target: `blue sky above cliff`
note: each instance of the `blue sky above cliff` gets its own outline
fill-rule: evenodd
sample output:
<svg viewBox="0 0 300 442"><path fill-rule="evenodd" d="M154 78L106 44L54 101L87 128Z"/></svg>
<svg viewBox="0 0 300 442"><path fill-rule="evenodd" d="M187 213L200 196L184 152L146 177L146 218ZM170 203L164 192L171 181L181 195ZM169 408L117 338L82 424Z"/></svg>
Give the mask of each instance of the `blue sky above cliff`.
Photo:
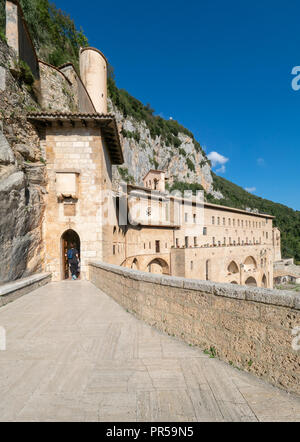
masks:
<svg viewBox="0 0 300 442"><path fill-rule="evenodd" d="M57 6L70 13L78 26L82 26L91 44L103 51L114 67L117 84L145 103L150 103L157 113L166 118L174 118L193 132L208 154L213 153L214 168L219 174L258 195L300 210L299 184L300 180L300 92L292 89L292 67L300 65L300 39L299 26L300 4L297 0L282 1L268 0L249 2L234 0L218 0L207 2L196 0L184 2L176 0L143 2L137 1L91 2L84 4L78 0L55 0Z"/></svg>

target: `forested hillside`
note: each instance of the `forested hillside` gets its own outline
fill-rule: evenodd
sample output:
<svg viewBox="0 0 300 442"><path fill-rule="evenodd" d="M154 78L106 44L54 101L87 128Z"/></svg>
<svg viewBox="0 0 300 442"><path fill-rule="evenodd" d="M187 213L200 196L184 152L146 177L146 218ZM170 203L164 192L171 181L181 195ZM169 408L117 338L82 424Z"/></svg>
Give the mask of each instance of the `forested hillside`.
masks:
<svg viewBox="0 0 300 442"><path fill-rule="evenodd" d="M223 194L224 199L216 201L209 194L207 197L209 201L224 205L240 208L245 208L258 209L259 213L264 213L272 215L276 217L275 224L281 230L282 236L282 253L284 258L295 257L297 261L300 261L300 212L292 209L281 204L264 199L247 192L242 188L227 180L214 174L213 175L215 189L219 190Z"/></svg>
<svg viewBox="0 0 300 442"><path fill-rule="evenodd" d="M276 216L276 222L282 233L282 248L284 257L294 257L300 262L300 213L280 204L269 201L250 194L240 187L223 178L213 174L211 179L210 164L200 145L195 139L192 133L175 121L169 121L157 116L149 104L145 106L126 91L117 88L113 75L109 76L109 95L114 108L118 110L123 119L128 117L133 124L130 131L123 126L122 135L128 149L132 148L132 141L138 148L144 162L145 149L147 149L147 162L149 156L148 152L150 147L151 149L150 163L154 169L162 166L159 161L159 152L152 150L151 145L151 139L160 140L159 149L163 146L174 157L178 157L177 169L185 170L186 176L177 177L174 167L170 169L175 177L171 183L172 188L197 190L203 188L195 178L199 172L204 170L205 183L213 178L213 188L216 192L211 191L206 192L206 200L219 204L241 208L257 209L261 212ZM81 29L77 29L71 17L46 0L20 0L27 21L38 53L39 57L52 64L58 66L70 60L78 68L78 55L80 47L88 45L88 40ZM4 10L5 0L0 0L0 38L4 39L4 33L5 15ZM150 137L149 146L145 146L145 142L141 137L141 131L135 129L141 125L149 131ZM133 173L128 174L126 166L122 171L123 175L132 177ZM216 199L216 195L223 195L223 199ZM184 140L182 136L186 136L189 141ZM165 151L161 156L165 157ZM194 148L194 152L189 151Z"/></svg>

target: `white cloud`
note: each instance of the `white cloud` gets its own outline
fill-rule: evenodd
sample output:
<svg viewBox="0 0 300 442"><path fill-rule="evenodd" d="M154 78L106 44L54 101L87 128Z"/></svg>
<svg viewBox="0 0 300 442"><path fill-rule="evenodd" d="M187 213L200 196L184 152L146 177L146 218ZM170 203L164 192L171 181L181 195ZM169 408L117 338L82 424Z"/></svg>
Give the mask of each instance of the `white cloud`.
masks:
<svg viewBox="0 0 300 442"><path fill-rule="evenodd" d="M249 187L247 188L246 186L245 190L250 193L254 193L256 191L256 187Z"/></svg>
<svg viewBox="0 0 300 442"><path fill-rule="evenodd" d="M226 171L226 166L224 165L222 166L220 166L222 167L218 169L217 168L216 173L225 173Z"/></svg>
<svg viewBox="0 0 300 442"><path fill-rule="evenodd" d="M226 172L226 168L225 164L227 164L229 160L229 159L225 157L217 152L212 152L207 155L207 156L210 161L211 161L213 169L214 168L218 166L222 166L220 168L215 171L218 173L224 173Z"/></svg>

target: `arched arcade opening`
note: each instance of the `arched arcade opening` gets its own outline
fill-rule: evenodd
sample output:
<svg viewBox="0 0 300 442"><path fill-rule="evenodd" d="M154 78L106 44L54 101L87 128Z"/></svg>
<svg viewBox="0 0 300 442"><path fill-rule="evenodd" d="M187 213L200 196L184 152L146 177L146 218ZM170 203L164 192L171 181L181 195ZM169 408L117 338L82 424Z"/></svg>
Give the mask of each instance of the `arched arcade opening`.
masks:
<svg viewBox="0 0 300 442"><path fill-rule="evenodd" d="M135 258L132 263L131 265L131 269L135 270L139 270L139 264L137 259Z"/></svg>
<svg viewBox="0 0 300 442"><path fill-rule="evenodd" d="M263 288L267 288L267 278L265 274L264 273L262 280L262 286Z"/></svg>
<svg viewBox="0 0 300 442"><path fill-rule="evenodd" d="M170 275L170 272L168 263L164 260L160 258L157 258L153 260L148 264L147 269L149 273Z"/></svg>
<svg viewBox="0 0 300 442"><path fill-rule="evenodd" d="M239 268L236 262L235 261L231 261L231 262L228 267L227 270L229 274L235 274L239 273Z"/></svg>
<svg viewBox="0 0 300 442"><path fill-rule="evenodd" d="M256 278L250 277L246 280L245 285L255 287L257 287L257 283L255 279Z"/></svg>

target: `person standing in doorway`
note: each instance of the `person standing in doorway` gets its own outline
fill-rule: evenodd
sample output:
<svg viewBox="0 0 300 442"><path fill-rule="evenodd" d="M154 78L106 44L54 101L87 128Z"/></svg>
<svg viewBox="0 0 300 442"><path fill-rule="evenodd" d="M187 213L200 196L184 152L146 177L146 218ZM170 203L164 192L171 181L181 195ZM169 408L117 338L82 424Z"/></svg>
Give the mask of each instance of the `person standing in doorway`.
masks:
<svg viewBox="0 0 300 442"><path fill-rule="evenodd" d="M79 257L79 253L74 244L73 243L70 245L70 249L68 249L67 255L71 273L73 281L74 280L76 280L78 276L78 269Z"/></svg>

